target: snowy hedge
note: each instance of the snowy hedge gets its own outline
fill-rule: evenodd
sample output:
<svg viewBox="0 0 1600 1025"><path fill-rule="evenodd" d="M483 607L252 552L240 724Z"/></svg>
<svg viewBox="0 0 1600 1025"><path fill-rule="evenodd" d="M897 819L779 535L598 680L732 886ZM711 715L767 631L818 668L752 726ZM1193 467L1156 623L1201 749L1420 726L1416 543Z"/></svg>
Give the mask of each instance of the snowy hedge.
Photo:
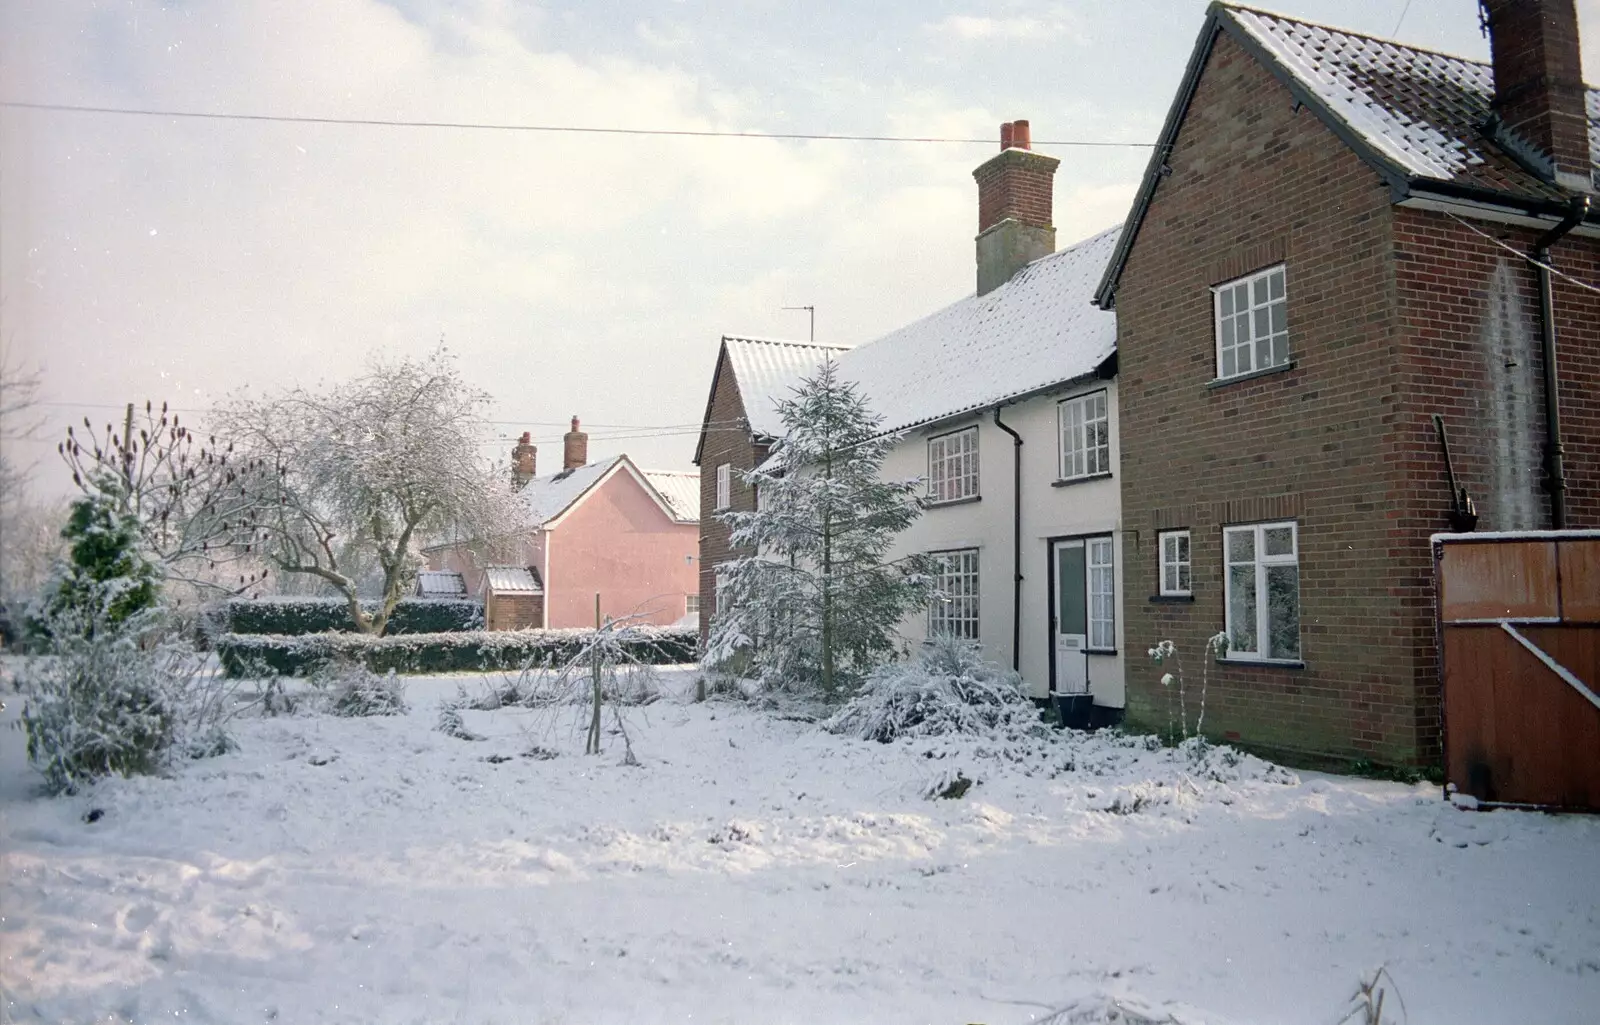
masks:
<svg viewBox="0 0 1600 1025"><path fill-rule="evenodd" d="M252 676L264 673L302 676L337 658L363 664L374 671L420 674L460 671L517 670L528 664L561 664L578 655L595 631L584 629L455 632L375 637L360 634L331 632L299 636L231 633L218 638L215 645L220 662L229 676ZM666 665L696 661L698 632L692 627L641 628L625 642L631 656L644 664Z"/></svg>
<svg viewBox="0 0 1600 1025"><path fill-rule="evenodd" d="M273 596L253 599L239 598L228 600L219 614L226 625L225 632L254 635L304 635L335 631L353 631L348 603L341 597L284 597ZM484 625L482 604L473 600L405 598L396 605L385 631L390 634L426 634L483 630ZM377 602L364 602L364 608L370 612L377 611Z"/></svg>

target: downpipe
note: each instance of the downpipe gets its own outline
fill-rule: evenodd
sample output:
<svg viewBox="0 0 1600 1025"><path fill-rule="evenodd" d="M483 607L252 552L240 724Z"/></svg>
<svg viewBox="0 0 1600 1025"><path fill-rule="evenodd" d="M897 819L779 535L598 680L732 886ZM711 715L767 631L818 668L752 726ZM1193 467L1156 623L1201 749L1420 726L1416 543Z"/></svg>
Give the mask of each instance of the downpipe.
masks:
<svg viewBox="0 0 1600 1025"><path fill-rule="evenodd" d="M993 411L993 419L996 426L1012 437L1014 443L1013 542L1013 567L1014 573L1012 659L1012 671L1020 673L1021 601L1023 577L1022 572L1021 512L1022 484L1021 449L1024 441L1017 432L1001 420L1001 408L998 404Z"/></svg>
<svg viewBox="0 0 1600 1025"><path fill-rule="evenodd" d="M1584 220L1590 210L1590 197L1578 196L1573 198L1567 213L1560 223L1535 241L1534 255L1540 298L1542 352L1545 390L1547 441L1545 458L1546 486L1551 498L1551 517L1553 529L1565 529L1567 523L1565 493L1566 485L1559 399L1559 372L1554 307L1551 247Z"/></svg>

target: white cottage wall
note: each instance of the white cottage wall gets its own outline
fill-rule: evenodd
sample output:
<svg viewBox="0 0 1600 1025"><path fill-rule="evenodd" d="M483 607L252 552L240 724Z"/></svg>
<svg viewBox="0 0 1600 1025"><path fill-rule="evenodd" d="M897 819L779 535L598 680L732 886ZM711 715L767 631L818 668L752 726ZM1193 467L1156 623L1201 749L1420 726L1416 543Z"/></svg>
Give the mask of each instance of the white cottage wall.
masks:
<svg viewBox="0 0 1600 1025"><path fill-rule="evenodd" d="M1116 654L1089 655L1090 684L1097 704L1120 709L1124 703L1124 664L1127 650L1122 630L1122 606L1125 600L1119 482L1114 471L1120 462L1115 381L1098 381L1065 388L1002 407L1001 419L1022 437L1022 603L1020 669L1031 694L1042 699L1051 692L1050 560L1052 539L1110 534L1114 541L1116 590ZM886 457L882 472L888 480L927 475L929 438L976 425L978 429L979 498L929 507L897 542L893 555L972 548L979 550L979 633L986 656L998 664L1012 664L1013 610L1013 439L994 424L993 409L908 432ZM1107 391L1112 475L1060 484L1059 402L1101 390ZM900 631L913 648L927 637L927 614L908 616Z"/></svg>

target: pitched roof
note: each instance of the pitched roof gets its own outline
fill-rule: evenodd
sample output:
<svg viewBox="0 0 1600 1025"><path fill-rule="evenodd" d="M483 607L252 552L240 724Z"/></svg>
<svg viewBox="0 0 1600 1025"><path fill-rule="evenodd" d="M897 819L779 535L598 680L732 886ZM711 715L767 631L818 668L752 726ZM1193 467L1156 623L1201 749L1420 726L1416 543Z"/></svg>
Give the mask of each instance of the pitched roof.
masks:
<svg viewBox="0 0 1600 1025"><path fill-rule="evenodd" d="M543 594L543 589L531 568L510 566L492 566L485 569L484 585L487 590L499 594L518 593Z"/></svg>
<svg viewBox="0 0 1600 1025"><path fill-rule="evenodd" d="M1122 229L1118 226L1026 265L1006 283L984 295L969 296L930 315L837 357L841 376L857 383L873 410L884 418L883 429L896 430L991 406L1095 373L1116 351L1116 315L1091 305L1093 293Z"/></svg>
<svg viewBox="0 0 1600 1025"><path fill-rule="evenodd" d="M681 523L698 523L701 500L699 474L686 472L646 470L643 475L672 509L676 520Z"/></svg>
<svg viewBox="0 0 1600 1025"><path fill-rule="evenodd" d="M1116 282L1151 200L1217 34L1225 32L1266 67L1390 184L1397 200L1417 193L1471 200L1554 217L1565 211L1568 194L1534 174L1484 132L1492 112L1493 78L1491 65L1296 20L1261 10L1213 2L1128 218L1126 229L1095 297L1102 306L1112 303ZM1587 91L1591 161L1600 165L1600 90Z"/></svg>
<svg viewBox="0 0 1600 1025"><path fill-rule="evenodd" d="M775 404L827 357L847 350L847 346L833 344L724 335L703 424L710 424L711 408L724 360L733 373L738 386L751 432L759 436L778 437L784 432ZM696 463L700 454L697 448Z"/></svg>
<svg viewBox="0 0 1600 1025"><path fill-rule="evenodd" d="M566 471L529 480L518 493L535 524L543 524L561 515L626 457L618 455Z"/></svg>
<svg viewBox="0 0 1600 1025"><path fill-rule="evenodd" d="M625 453L596 462L528 481L518 493L535 526L550 527L617 471L631 475L668 517L678 523L698 522L698 475L660 471L647 474L639 470ZM689 478L694 481L692 489L685 489L684 484L668 478ZM663 490L663 486L671 489L677 499Z"/></svg>

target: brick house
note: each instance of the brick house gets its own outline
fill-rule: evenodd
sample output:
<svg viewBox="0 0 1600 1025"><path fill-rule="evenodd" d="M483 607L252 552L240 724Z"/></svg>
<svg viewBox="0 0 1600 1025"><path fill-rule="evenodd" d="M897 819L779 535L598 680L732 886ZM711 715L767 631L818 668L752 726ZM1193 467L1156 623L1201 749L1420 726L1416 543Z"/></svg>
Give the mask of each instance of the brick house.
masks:
<svg viewBox="0 0 1600 1025"><path fill-rule="evenodd" d="M636 617L645 624L670 625L690 621L697 614L698 588L695 565L699 527L696 474L640 470L626 454L588 462L588 437L575 417L563 441L562 471L540 477L536 472L537 449L526 433L512 453L514 482L529 517L529 535L510 566L482 566L466 543L440 543L425 549L429 569L460 572L469 593L484 596L489 629L593 627L596 595L600 596L602 616Z"/></svg>
<svg viewBox="0 0 1600 1025"><path fill-rule="evenodd" d="M912 647L936 632L979 642L988 658L1019 670L1035 698L1066 697L1083 721L1117 719L1123 702L1124 648L1118 613L1120 563L1115 317L1091 305L1094 291L1120 232L1114 228L1056 252L1052 195L1057 159L1031 150L1029 124L1023 121L1002 125L999 150L972 172L977 183L976 292L882 337L845 351L786 347L781 374L748 371L753 343L725 338L706 416L701 459L704 499L713 508L719 493L735 508L753 508L753 497L725 488L724 479L764 457L766 442L781 431L774 408L793 384L830 357L897 438L882 466L885 478L927 480L922 515L897 539L890 557L922 552L937 557L945 599L900 624L901 637ZM708 520L702 532L703 623L709 623L717 562L727 557L726 530ZM737 417L771 418L758 445L744 431L721 437L715 431ZM708 456L729 442L741 446L733 455ZM738 381L737 406L727 393L730 379Z"/></svg>
<svg viewBox="0 0 1600 1025"><path fill-rule="evenodd" d="M1412 764L1438 758L1440 717L1429 537L1476 514L1480 530L1600 526L1600 296L1568 279L1600 285L1600 216L1591 210L1600 95L1583 87L1573 0L1484 0L1494 61L1482 64L1225 4L1212 4L1096 302L1117 312L1127 586L1124 619L1133 650L1171 637L1186 658L1191 700L1207 636L1226 630L1233 650L1209 667L1208 732L1297 756ZM1128 672L1129 720L1164 727L1168 698L1153 667ZM1529 261L1536 254L1560 272L1551 279Z"/></svg>

